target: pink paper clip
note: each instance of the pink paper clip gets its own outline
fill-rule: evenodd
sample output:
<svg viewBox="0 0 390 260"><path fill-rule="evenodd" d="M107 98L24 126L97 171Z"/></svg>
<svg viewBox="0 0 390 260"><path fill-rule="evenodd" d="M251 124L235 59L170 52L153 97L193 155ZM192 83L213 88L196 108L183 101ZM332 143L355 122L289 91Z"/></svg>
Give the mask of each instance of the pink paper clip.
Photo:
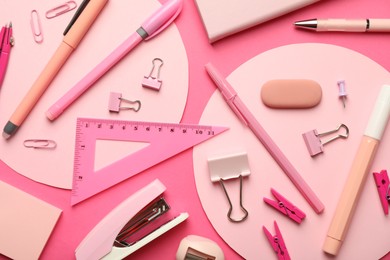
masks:
<svg viewBox="0 0 390 260"><path fill-rule="evenodd" d="M347 126L343 124L340 124L336 129L326 132L322 133L318 133L315 129L310 131L303 134L302 135L309 152L309 153L312 157L323 152L323 146L326 144L339 138L347 138L349 134L349 130ZM341 128L343 128L347 131L343 134L340 134L335 136L324 142L321 141L320 137L331 134L337 132Z"/></svg>
<svg viewBox="0 0 390 260"><path fill-rule="evenodd" d="M136 112L137 112L140 110L141 106L141 102L138 100L133 101L122 98L122 94L120 93L112 92L110 93L109 102L109 106L108 104L109 111L119 113L120 110L132 110ZM134 106L125 107L121 107L121 103L122 101L133 105ZM135 103L135 107L134 105Z"/></svg>
<svg viewBox="0 0 390 260"><path fill-rule="evenodd" d="M42 139L28 139L24 141L23 144L26 148L43 149L52 149L56 148L57 145L55 141L54 140Z"/></svg>
<svg viewBox="0 0 390 260"><path fill-rule="evenodd" d="M32 32L33 34L34 41L38 43L42 43L44 38L39 15L38 11L34 9L34 10L31 11L30 23Z"/></svg>
<svg viewBox="0 0 390 260"><path fill-rule="evenodd" d="M156 58L152 60L153 66L148 76L144 76L144 78L142 81L142 86L148 88L155 90L160 90L162 84L162 80L160 78L160 72L161 68L163 65L164 64L162 59L158 58ZM155 62L159 60L160 64L157 69L157 74L154 78L152 75L156 66Z"/></svg>
<svg viewBox="0 0 390 260"><path fill-rule="evenodd" d="M76 8L77 7L77 3L74 1L69 1L65 3L55 7L47 11L45 15L47 19L51 19L70 11Z"/></svg>
<svg viewBox="0 0 390 260"><path fill-rule="evenodd" d="M377 188L381 202L385 215L388 215L390 199L390 185L389 178L387 172L387 170L383 170L379 173L375 172L373 174L374 178Z"/></svg>
<svg viewBox="0 0 390 260"><path fill-rule="evenodd" d="M263 225L263 230L269 242L276 253L278 257L279 260L289 260L291 259L288 252L281 233L276 222L277 221L274 221L274 225L276 233L276 234L274 237Z"/></svg>
<svg viewBox="0 0 390 260"><path fill-rule="evenodd" d="M271 192L273 195L277 200L277 201L272 200L267 198L263 198L264 202L271 206L283 214L296 222L300 224L305 217L306 217L305 213L298 208L289 201L275 190L271 187Z"/></svg>

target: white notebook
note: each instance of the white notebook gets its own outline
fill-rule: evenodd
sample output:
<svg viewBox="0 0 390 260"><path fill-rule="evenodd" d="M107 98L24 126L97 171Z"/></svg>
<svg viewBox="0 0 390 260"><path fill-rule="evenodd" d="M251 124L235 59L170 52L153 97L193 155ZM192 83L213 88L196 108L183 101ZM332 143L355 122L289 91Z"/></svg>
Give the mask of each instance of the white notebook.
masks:
<svg viewBox="0 0 390 260"><path fill-rule="evenodd" d="M199 12L208 36L210 43L214 42L225 37L272 19L321 0L195 0Z"/></svg>

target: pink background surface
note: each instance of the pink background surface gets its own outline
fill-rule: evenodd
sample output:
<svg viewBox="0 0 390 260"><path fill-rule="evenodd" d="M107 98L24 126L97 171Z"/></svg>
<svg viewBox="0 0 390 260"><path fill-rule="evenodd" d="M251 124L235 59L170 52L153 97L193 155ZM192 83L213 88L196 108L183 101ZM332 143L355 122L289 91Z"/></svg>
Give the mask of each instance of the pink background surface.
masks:
<svg viewBox="0 0 390 260"><path fill-rule="evenodd" d="M292 25L293 21L315 17L322 18L332 17L341 18L387 18L390 2L383 0L374 1L364 0L327 0L227 38L213 44L209 44L193 1L185 0L184 8L176 23L186 49L189 66L189 90L187 104L181 121L187 123L198 123L205 107L215 89L204 70L204 64L210 61L221 70L224 75L228 75L248 60L268 50L288 44L313 42L334 44L348 48L367 56L387 70L390 68L387 49L390 43L389 34L313 33L295 30ZM173 259L181 239L190 234L194 234L207 237L217 242L223 249L227 259L240 259L239 255L227 245L214 229L203 210L195 185L192 150L188 150L167 161L160 164L94 197L75 207L69 207L70 191L55 188L40 184L18 174L4 163L0 164L1 179L29 193L62 209L63 213L42 255L42 259L73 259L75 248L90 230L113 208L135 191L157 178L161 180L167 188L166 198L176 210L189 212L190 217L184 224L161 237L158 242L151 244L132 255L132 259ZM386 254L390 249L388 241L376 240L374 232L371 239L367 241L367 248L372 243L383 243L382 252L375 252L372 257ZM306 252L307 244L294 246L289 250ZM258 251L270 251L269 245L262 243ZM265 223L268 228L273 231L271 223ZM24 14L27 24L30 13ZM365 125L366 121L361 120L360 124ZM365 73L365 71L356 71L356 73ZM388 147L388 142L381 145ZM308 207L306 213L312 212ZM258 74L252 77L262 77ZM285 178L280 173L278 177ZM333 186L329 188L330 195ZM100 44L93 44L94 48ZM378 200L371 202L378 204ZM6 17L5 23L10 17ZM269 208L270 214L274 214ZM324 223L326 227L330 224Z"/></svg>

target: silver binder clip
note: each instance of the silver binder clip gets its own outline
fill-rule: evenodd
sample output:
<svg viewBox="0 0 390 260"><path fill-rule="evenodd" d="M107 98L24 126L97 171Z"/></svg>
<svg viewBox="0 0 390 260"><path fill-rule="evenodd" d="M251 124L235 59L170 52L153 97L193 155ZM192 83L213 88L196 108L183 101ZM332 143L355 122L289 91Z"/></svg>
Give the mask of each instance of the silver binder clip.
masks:
<svg viewBox="0 0 390 260"><path fill-rule="evenodd" d="M322 133L318 133L318 131L314 129L310 131L303 134L303 138L310 154L312 157L323 152L323 146L326 144L339 138L347 138L349 135L349 130L347 126L343 124L340 124L336 129L326 132ZM343 134L336 135L333 137L324 142L321 141L320 137L334 133L339 131L341 127L345 129L345 133Z"/></svg>
<svg viewBox="0 0 390 260"><path fill-rule="evenodd" d="M162 84L162 80L160 78L160 72L161 68L163 65L164 64L162 59L158 58L156 58L152 60L153 66L148 76L144 76L143 80L142 81L142 86L148 88L155 90L160 90ZM152 75L155 69L156 65L156 61L159 61L160 63L157 68L157 74L155 77L153 76Z"/></svg>
<svg viewBox="0 0 390 260"><path fill-rule="evenodd" d="M248 211L244 207L242 201L242 183L243 177L249 176L250 172L248 160L246 153L239 153L220 158L209 159L208 162L211 180L213 182L219 182L224 191L228 201L230 207L227 214L228 219L232 222L241 222L245 220L248 216ZM233 209L233 206L227 191L224 184L224 181L239 178L240 182L240 208L244 215L241 218L237 219L231 217Z"/></svg>

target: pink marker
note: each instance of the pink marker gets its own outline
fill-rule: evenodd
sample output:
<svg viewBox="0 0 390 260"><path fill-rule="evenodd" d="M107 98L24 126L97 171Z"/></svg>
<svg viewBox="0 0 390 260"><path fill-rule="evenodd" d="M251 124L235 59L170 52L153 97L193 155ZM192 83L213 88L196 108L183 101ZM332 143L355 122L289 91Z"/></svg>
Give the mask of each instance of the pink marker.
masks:
<svg viewBox="0 0 390 260"><path fill-rule="evenodd" d="M62 114L65 109L69 107L72 103L86 91L107 72L142 41L151 39L170 25L180 13L182 8L182 0L170 0L156 11L142 24L140 28L129 37L108 56L73 87L69 91L50 107L46 113L46 116L52 121Z"/></svg>
<svg viewBox="0 0 390 260"><path fill-rule="evenodd" d="M349 175L345 185L331 223L322 249L327 253L333 255L337 255L346 236L358 202L361 193L365 184L368 173L373 162L381 139L390 118L390 85L384 85L379 94L375 105L367 126L362 138L354 160L350 169Z"/></svg>

